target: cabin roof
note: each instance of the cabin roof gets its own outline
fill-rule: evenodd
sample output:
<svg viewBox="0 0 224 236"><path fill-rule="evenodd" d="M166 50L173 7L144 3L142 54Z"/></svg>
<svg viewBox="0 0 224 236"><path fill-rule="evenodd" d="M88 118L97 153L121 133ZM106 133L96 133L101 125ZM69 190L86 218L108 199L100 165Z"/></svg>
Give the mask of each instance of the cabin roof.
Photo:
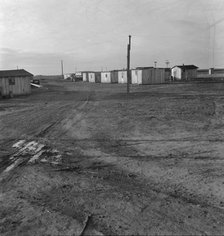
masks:
<svg viewBox="0 0 224 236"><path fill-rule="evenodd" d="M154 67L136 67L135 69L139 70L148 69L152 69Z"/></svg>
<svg viewBox="0 0 224 236"><path fill-rule="evenodd" d="M0 78L9 77L29 77L34 75L30 73L23 69L19 69L17 70L0 70Z"/></svg>
<svg viewBox="0 0 224 236"><path fill-rule="evenodd" d="M194 65L177 65L171 68L177 67L183 69L197 69L198 67Z"/></svg>

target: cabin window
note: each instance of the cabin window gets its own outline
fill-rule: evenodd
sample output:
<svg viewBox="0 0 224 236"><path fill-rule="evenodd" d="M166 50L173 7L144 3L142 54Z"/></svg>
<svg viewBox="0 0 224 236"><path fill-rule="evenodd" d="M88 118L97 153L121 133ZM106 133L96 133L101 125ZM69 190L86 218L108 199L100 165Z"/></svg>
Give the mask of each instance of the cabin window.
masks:
<svg viewBox="0 0 224 236"><path fill-rule="evenodd" d="M106 79L107 78L107 74L105 74Z"/></svg>
<svg viewBox="0 0 224 236"><path fill-rule="evenodd" d="M15 78L9 78L9 85L15 85Z"/></svg>

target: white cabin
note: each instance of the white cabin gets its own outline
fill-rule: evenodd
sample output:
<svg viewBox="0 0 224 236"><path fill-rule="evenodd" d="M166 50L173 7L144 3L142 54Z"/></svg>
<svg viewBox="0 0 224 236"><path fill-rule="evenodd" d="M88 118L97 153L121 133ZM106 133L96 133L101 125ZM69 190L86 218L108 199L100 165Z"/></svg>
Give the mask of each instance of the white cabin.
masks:
<svg viewBox="0 0 224 236"><path fill-rule="evenodd" d="M197 76L197 69L198 67L194 65L184 65L184 64L180 66L176 66L172 67L171 71L171 75L174 79L179 80L188 80L194 78L198 77Z"/></svg>
<svg viewBox="0 0 224 236"><path fill-rule="evenodd" d="M109 72L101 72L101 83L111 83L111 73Z"/></svg>
<svg viewBox="0 0 224 236"><path fill-rule="evenodd" d="M89 82L95 83L95 73L93 72L89 73L88 72L88 76Z"/></svg>
<svg viewBox="0 0 224 236"><path fill-rule="evenodd" d="M131 71L131 83L134 84L142 84L142 70L134 69L132 70Z"/></svg>
<svg viewBox="0 0 224 236"><path fill-rule="evenodd" d="M121 71L118 71L118 83L123 83L121 84L126 83L127 83L127 71L125 70Z"/></svg>
<svg viewBox="0 0 224 236"><path fill-rule="evenodd" d="M87 79L88 73L84 72L82 73L83 77L83 81L85 81L86 83Z"/></svg>

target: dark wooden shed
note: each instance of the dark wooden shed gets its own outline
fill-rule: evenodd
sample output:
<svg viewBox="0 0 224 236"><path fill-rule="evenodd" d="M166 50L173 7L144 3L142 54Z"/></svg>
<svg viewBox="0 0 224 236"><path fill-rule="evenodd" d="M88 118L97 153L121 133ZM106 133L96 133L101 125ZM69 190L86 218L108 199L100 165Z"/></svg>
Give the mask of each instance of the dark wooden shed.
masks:
<svg viewBox="0 0 224 236"><path fill-rule="evenodd" d="M165 68L161 68L147 67L138 67L135 69L143 71L142 72L141 77L142 78L138 78L139 84L157 84L164 83L165 81Z"/></svg>
<svg viewBox="0 0 224 236"><path fill-rule="evenodd" d="M20 70L4 70L0 71L0 95L3 96L9 96L11 97L15 95L21 95L28 94L31 92L30 83L33 77L33 74L30 73L23 69L18 69Z"/></svg>
<svg viewBox="0 0 224 236"><path fill-rule="evenodd" d="M118 71L116 70L112 71L111 72L111 83L118 83Z"/></svg>
<svg viewBox="0 0 224 236"><path fill-rule="evenodd" d="M101 83L101 72L95 72L95 83Z"/></svg>
<svg viewBox="0 0 224 236"><path fill-rule="evenodd" d="M198 67L194 65L186 65L182 64L184 65L177 65L173 67L172 66L171 73L171 74L174 79L181 80L187 80L195 78L197 78L197 71Z"/></svg>

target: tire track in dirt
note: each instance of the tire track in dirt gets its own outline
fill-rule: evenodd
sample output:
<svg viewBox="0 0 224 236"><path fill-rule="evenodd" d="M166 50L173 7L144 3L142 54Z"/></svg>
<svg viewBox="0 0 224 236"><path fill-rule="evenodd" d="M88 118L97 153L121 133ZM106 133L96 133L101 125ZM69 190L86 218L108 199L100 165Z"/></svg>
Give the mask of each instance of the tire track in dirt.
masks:
<svg viewBox="0 0 224 236"><path fill-rule="evenodd" d="M84 94L64 93L63 91L63 96L61 95L57 96L57 92L53 92L49 94L50 96L43 100L47 94L44 94L38 101L34 100L35 102L31 108L30 103L27 104L26 110L14 110L14 112L3 116L1 120L5 122L1 124L1 132L5 136L12 137L18 136L20 139L22 135L33 136L38 134L42 137L60 123L60 119L62 120L68 114L70 109L78 107L90 99L91 93ZM35 96L33 99L37 99ZM56 96L55 100L54 96Z"/></svg>
<svg viewBox="0 0 224 236"><path fill-rule="evenodd" d="M111 147L109 143L107 144L100 142L101 147L95 152L96 160L103 163L112 165L112 168L119 168L120 172L125 171L132 175L136 175L146 180L154 186L159 186L155 188L157 192L160 187L160 191L173 197L181 199L185 201L206 206L214 206L224 210L223 197L223 193L222 189L218 188L219 194L216 195L212 193L213 182L209 183L202 180L203 176L198 174L190 173L191 167L184 163L187 163L195 157L187 157L183 158L179 156L174 156L170 155L166 156L151 156L139 154L137 150L133 146ZM85 154L90 156L93 155L93 150L90 151L86 150ZM223 165L224 163L223 159L219 159L219 165ZM202 160L198 158L200 164ZM175 162L178 164L175 168ZM181 163L181 159L183 159Z"/></svg>
<svg viewBox="0 0 224 236"><path fill-rule="evenodd" d="M137 176L133 177L129 176L130 173L110 166L96 169L90 167L84 169L80 172L73 171L73 173L66 171L54 174L62 177L64 181L60 185L55 187L49 191L40 193L37 200L33 196L28 193L24 192L23 196L33 203L46 205L50 211L55 211L68 216L78 219L85 218L85 215L91 214L96 229L105 234L115 234L119 235L128 234L153 235L157 233L162 234L199 234L203 235L207 234L220 234L222 230L223 211L215 208L186 202L182 199L177 198L168 195L158 190L156 191L148 183Z"/></svg>
<svg viewBox="0 0 224 236"><path fill-rule="evenodd" d="M114 155L112 150L108 153L94 151L89 149L86 166L81 160L79 164L75 163L72 170L69 165L58 170L52 173L54 168L48 169L43 165L43 172L34 171L40 166L25 166L17 169L18 180L15 178L15 189L17 186L26 186L15 196L23 198L39 208L43 205L52 212L57 212L70 217L78 218L83 215L86 216L86 212L92 214L93 221L99 230L108 234L112 232L118 234L169 234L218 234L222 233L223 211L214 207L204 206L195 202L188 201L179 195L171 194L164 189L160 189L161 185L152 181L150 177L143 178L144 174L136 170L135 160L133 155L122 162L120 159L123 155ZM53 142L54 134L68 133L71 127L75 129L96 104L94 101L93 106L89 106L84 110L81 109L80 113L73 112L64 119L67 123L67 129L58 131L61 120L58 119L59 123L52 123L50 118L43 130L44 134L40 139L46 138L49 142ZM122 144L127 155L135 153L135 148L126 148L135 146L134 142ZM105 146L105 142L110 142L110 140L100 139L89 139L90 142L99 142L99 146ZM53 178L56 184L49 186L52 183L48 180ZM56 141L56 144L63 140L60 136ZM88 160L96 154L94 161ZM85 144L88 150L89 143ZM98 164L94 163L98 158ZM69 146L73 140L67 144ZM146 163L142 161L142 166ZM42 180L47 180L44 184ZM30 134L38 133L35 131ZM52 112L56 111L52 108ZM43 183L43 190L41 187ZM62 176L63 178L57 179Z"/></svg>
<svg viewBox="0 0 224 236"><path fill-rule="evenodd" d="M63 119L65 118L65 114L63 113L68 113L68 109L74 106L73 104L68 104L57 108L58 111L59 109L59 118L56 118L55 121L54 121L49 124L38 133L34 136L36 137L38 137L36 138L41 137L41 138L46 136L53 128L57 128L55 127L60 124ZM79 103L73 108L71 109L76 109L84 104L80 102L81 103ZM85 102L84 103L85 105Z"/></svg>
<svg viewBox="0 0 224 236"><path fill-rule="evenodd" d="M53 122L51 123L37 134L36 136L39 137L43 137L47 136L49 139L50 137L48 137L51 131L54 129L61 128L60 125L60 124L64 123L68 120L73 118L75 118L71 116L76 116L80 115L84 113L83 109L85 108L91 98L95 93L91 92L89 93L88 93L83 101L78 102L78 104L74 105L75 104L70 102L70 103L61 107L62 108L66 108L62 110L60 108L59 110L61 115L62 113L62 117L60 117ZM65 133L67 132L63 132L61 129L60 131L60 135L66 134ZM86 114L89 111L85 111ZM61 140L61 136L60 137Z"/></svg>
<svg viewBox="0 0 224 236"><path fill-rule="evenodd" d="M4 162L1 163L1 169L5 169L3 172L3 177L2 175L0 181L5 178L5 173L11 172L11 169L13 169L22 164L26 163L30 160L35 159L35 156L39 154L35 152L33 153L28 150L24 155L23 151L30 148L28 147L32 142L36 145L39 141L40 139L40 143L44 138L44 143L48 143L48 146L51 145L51 140L48 140L48 137L50 137L52 131L56 130L56 132L61 134L60 127L60 123L68 116L70 117L71 110L76 111L76 113L79 108L81 110L88 104L90 95L88 95L84 101L80 101L76 104L70 102L64 105L61 105L53 104L46 110L50 114L57 110L57 116L55 116L54 120L49 122L48 123L44 128L37 132L34 130L32 130L32 134L33 135L29 134L29 140L31 140L31 142L28 141L27 148L26 146L11 156L9 155L4 158ZM22 117L20 117L20 121L22 121L22 123L26 123L27 118L26 114L22 113ZM39 116L45 117L46 116L45 109L44 111L38 112ZM4 141L4 143L10 143L14 140L6 140L8 141ZM42 149L46 144L40 144ZM36 151L39 152L44 152L41 150ZM55 137L54 141L57 140ZM58 134L59 138L60 140L60 136ZM33 109L30 110L33 111Z"/></svg>

